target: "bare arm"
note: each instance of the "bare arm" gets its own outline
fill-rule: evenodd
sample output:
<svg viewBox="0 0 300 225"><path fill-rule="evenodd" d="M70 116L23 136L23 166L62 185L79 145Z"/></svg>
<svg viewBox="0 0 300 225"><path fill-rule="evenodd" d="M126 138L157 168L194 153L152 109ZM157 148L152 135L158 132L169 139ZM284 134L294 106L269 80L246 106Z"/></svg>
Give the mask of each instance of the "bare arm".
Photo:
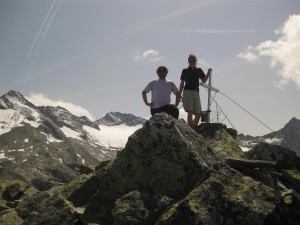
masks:
<svg viewBox="0 0 300 225"><path fill-rule="evenodd" d="M212 70L213 69L209 68L207 73L205 77L202 79L200 80L204 83L206 83L206 82L208 79L212 71Z"/></svg>
<svg viewBox="0 0 300 225"><path fill-rule="evenodd" d="M144 90L142 93L143 100L146 105L150 107L154 106L153 105L153 103L148 103L147 96L147 94Z"/></svg>
<svg viewBox="0 0 300 225"><path fill-rule="evenodd" d="M181 96L179 90L176 94L176 98L175 107L179 107L178 106L180 102Z"/></svg>
<svg viewBox="0 0 300 225"><path fill-rule="evenodd" d="M180 98L181 97L184 86L184 80L181 80L180 84L179 93Z"/></svg>

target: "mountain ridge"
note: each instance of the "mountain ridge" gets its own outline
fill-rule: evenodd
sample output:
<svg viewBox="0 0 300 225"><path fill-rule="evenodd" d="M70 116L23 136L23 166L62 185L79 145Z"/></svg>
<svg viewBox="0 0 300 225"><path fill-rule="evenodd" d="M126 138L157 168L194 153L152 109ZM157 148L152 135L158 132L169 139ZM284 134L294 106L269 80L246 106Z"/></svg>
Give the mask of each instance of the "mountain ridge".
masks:
<svg viewBox="0 0 300 225"><path fill-rule="evenodd" d="M96 124L102 125L113 126L123 124L130 126L134 126L142 124L146 121L146 119L139 117L135 116L132 114L123 113L117 112L110 112L100 119L95 121Z"/></svg>
<svg viewBox="0 0 300 225"><path fill-rule="evenodd" d="M0 173L3 178L18 178L25 182L30 183L34 180L39 179L44 183L55 182L68 182L80 173L80 166L87 164L92 165L96 165L101 161L110 160L124 147L126 138L139 127L132 127L129 131L128 129L122 133L122 128L118 127L114 128L121 134L118 138L123 141L112 142L111 139L116 137L112 135L115 131L113 126L108 130L105 125L101 131L99 125L89 119L85 116L78 116L74 115L64 107L59 106L55 107L51 106L36 106L25 98L21 93L14 91L10 91L0 97ZM108 135L107 130L110 132Z"/></svg>
<svg viewBox="0 0 300 225"><path fill-rule="evenodd" d="M266 142L266 143L279 145L283 147L286 147L294 151L299 157L300 155L300 120L295 117L292 118L292 119L287 122L284 126L284 127L277 131L272 132L268 134L261 136L255 136L240 134L238 135L238 139L240 142L241 147L246 151L252 149L258 144L261 142Z"/></svg>

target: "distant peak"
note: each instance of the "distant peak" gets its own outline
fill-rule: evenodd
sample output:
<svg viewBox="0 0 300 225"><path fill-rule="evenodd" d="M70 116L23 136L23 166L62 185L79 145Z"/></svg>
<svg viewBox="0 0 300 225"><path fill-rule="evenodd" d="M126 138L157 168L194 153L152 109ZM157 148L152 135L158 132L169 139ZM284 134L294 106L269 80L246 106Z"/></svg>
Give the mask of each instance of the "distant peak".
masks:
<svg viewBox="0 0 300 225"><path fill-rule="evenodd" d="M300 127L300 120L295 117L293 117L284 127L283 129L289 129L293 128L294 130L295 126Z"/></svg>
<svg viewBox="0 0 300 225"><path fill-rule="evenodd" d="M123 113L117 112L109 112L103 117L95 122L100 125L114 126L123 124L129 126L134 126L138 125L143 124L146 120L140 117L136 116L132 114Z"/></svg>
<svg viewBox="0 0 300 225"><path fill-rule="evenodd" d="M0 108L14 108L14 104L17 102L27 105L34 108L36 107L31 103L19 92L12 90L1 96L0 100L1 100L0 104Z"/></svg>
<svg viewBox="0 0 300 225"><path fill-rule="evenodd" d="M2 96L3 97L7 96L14 97L24 99L25 99L23 95L19 92L12 90L8 92L6 92L8 93Z"/></svg>
<svg viewBox="0 0 300 225"><path fill-rule="evenodd" d="M298 119L295 117L294 117L288 122L291 123L298 122L300 120Z"/></svg>

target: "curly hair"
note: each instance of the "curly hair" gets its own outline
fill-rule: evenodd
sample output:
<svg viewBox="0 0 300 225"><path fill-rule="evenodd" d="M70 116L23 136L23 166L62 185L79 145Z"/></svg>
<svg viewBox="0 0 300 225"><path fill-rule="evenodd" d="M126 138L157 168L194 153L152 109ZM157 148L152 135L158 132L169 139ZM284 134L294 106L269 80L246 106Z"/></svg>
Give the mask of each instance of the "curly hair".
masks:
<svg viewBox="0 0 300 225"><path fill-rule="evenodd" d="M158 71L162 69L166 71L167 74L168 72L168 68L165 66L159 66L156 71L156 73L160 72Z"/></svg>

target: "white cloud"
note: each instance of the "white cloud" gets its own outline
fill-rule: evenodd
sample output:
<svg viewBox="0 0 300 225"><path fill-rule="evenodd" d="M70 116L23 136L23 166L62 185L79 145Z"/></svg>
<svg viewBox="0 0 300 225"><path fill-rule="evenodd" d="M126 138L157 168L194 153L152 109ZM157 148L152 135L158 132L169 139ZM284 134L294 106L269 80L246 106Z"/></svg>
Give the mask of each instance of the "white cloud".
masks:
<svg viewBox="0 0 300 225"><path fill-rule="evenodd" d="M242 52L237 55L237 57L244 59L247 61L252 63L258 59L258 56L256 55L252 52L253 48L252 46L249 46L246 51Z"/></svg>
<svg viewBox="0 0 300 225"><path fill-rule="evenodd" d="M64 108L71 112L73 114L77 116L85 116L89 118L89 119L93 121L95 120L94 118L89 111L80 106L76 105L72 103L65 102L61 100L53 100L47 97L47 95L40 93L30 93L29 97L26 97L26 99L34 104L34 105L39 106L50 106L55 107L59 106Z"/></svg>
<svg viewBox="0 0 300 225"><path fill-rule="evenodd" d="M148 50L146 50L140 49L134 58L137 61L159 61L163 59L163 58L159 53L158 51L152 49Z"/></svg>
<svg viewBox="0 0 300 225"><path fill-rule="evenodd" d="M281 68L278 72L281 77L280 81L276 84L278 88L282 88L290 82L295 82L299 89L300 87L300 23L300 15L291 15L288 19L284 24L282 28L275 31L280 36L277 41L273 41L269 40L261 43L255 47L248 47L248 49L238 55L238 57L243 58L250 62L253 62L257 59L261 57L269 57L271 60L270 66L273 67L278 66Z"/></svg>

